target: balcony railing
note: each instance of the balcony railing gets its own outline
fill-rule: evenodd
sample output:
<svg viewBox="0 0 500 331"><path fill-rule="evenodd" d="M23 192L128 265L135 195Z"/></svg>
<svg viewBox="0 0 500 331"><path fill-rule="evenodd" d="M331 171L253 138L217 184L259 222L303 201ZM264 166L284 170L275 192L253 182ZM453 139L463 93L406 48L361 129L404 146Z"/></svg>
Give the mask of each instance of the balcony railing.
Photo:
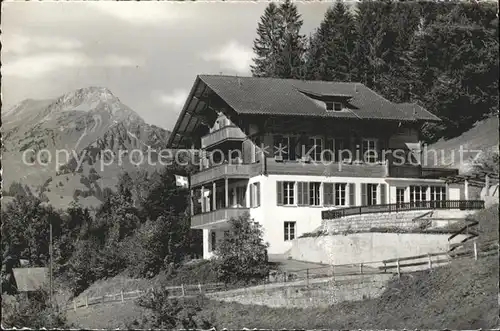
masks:
<svg viewBox="0 0 500 331"><path fill-rule="evenodd" d="M245 133L239 128L235 126L227 126L220 129L202 137L201 140L201 148L205 149L216 144L226 140L236 140L243 141L246 137Z"/></svg>
<svg viewBox="0 0 500 331"><path fill-rule="evenodd" d="M440 201L419 201L391 204L386 204L354 207L343 208L341 209L322 211L322 219L325 220L335 219L347 216L367 214L374 213L395 212L419 210L440 209L450 209L471 210L484 209L484 200L444 200Z"/></svg>
<svg viewBox="0 0 500 331"><path fill-rule="evenodd" d="M239 208L230 208L218 209L213 211L207 212L201 214L193 215L191 218L191 228L196 229L201 229L212 224L212 225L217 222L228 221L232 218L235 218L241 216L245 213L249 211L249 208L243 208L237 207Z"/></svg>
<svg viewBox="0 0 500 331"><path fill-rule="evenodd" d="M206 183L222 178L248 178L252 176L256 175L260 173L262 169L261 163L224 163L203 170L197 173L191 174L191 186L202 185L200 184Z"/></svg>

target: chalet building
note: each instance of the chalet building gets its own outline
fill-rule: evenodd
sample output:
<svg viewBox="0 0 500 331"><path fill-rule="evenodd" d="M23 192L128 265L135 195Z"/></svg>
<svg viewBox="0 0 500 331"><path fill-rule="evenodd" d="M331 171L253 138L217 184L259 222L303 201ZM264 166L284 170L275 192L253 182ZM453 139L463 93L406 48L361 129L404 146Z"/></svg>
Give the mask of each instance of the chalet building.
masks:
<svg viewBox="0 0 500 331"><path fill-rule="evenodd" d="M409 103L395 104L360 83L352 83L210 75L198 75L168 142L169 148L199 149L201 153L199 172L192 175L189 180L192 197L192 228L203 230L204 258L210 257L218 242L227 234L228 220L248 212L251 218L263 226L264 240L270 244L269 254L281 254L290 249L292 240L304 233L315 231L322 223L322 211L345 207L408 203L417 205L425 201L456 200L464 199L464 191L460 186L448 185L440 178L459 173L455 170L423 165L420 155L420 127L427 122L437 122L441 120L418 105Z"/></svg>

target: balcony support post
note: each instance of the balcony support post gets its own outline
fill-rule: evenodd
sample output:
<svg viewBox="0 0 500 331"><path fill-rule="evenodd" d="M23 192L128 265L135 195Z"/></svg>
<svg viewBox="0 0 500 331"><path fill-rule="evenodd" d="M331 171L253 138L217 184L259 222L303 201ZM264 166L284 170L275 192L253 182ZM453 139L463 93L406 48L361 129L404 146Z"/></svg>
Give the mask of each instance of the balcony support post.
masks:
<svg viewBox="0 0 500 331"><path fill-rule="evenodd" d="M225 193L225 208L228 208L229 206L229 200L228 183L228 178L225 178L225 183L224 187Z"/></svg>
<svg viewBox="0 0 500 331"><path fill-rule="evenodd" d="M213 190L212 195L212 204L213 202L212 210L216 210L217 209L216 206L216 183L214 180L212 190Z"/></svg>

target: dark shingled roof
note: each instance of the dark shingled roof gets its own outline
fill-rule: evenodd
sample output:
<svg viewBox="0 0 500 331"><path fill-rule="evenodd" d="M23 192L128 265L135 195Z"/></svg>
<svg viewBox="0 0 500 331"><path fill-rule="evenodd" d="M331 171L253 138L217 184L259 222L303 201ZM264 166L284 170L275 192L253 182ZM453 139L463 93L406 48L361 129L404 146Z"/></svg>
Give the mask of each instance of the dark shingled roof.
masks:
<svg viewBox="0 0 500 331"><path fill-rule="evenodd" d="M364 85L360 83L330 82L324 81L308 81L289 79L227 76L221 75L199 75L200 79L238 113L243 114L279 115L327 117L340 118L375 119L399 120L404 121L422 120L427 121L440 121L440 119L423 108L415 104L397 104L389 101ZM327 112L324 103L314 99L314 96L335 97L347 98L347 109L339 112Z"/></svg>

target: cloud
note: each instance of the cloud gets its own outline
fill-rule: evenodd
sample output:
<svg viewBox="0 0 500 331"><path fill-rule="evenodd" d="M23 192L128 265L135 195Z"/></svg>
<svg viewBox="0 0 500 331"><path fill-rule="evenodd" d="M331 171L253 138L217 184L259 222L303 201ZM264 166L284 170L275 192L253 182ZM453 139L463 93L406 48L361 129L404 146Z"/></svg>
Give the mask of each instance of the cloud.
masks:
<svg viewBox="0 0 500 331"><path fill-rule="evenodd" d="M172 105L178 108L182 107L186 101L188 94L189 94L187 90L179 89L175 89L172 93L168 94L163 92L159 92L157 91L153 93L157 95L157 99L160 103L168 105Z"/></svg>
<svg viewBox="0 0 500 331"><path fill-rule="evenodd" d="M253 51L249 48L235 41L231 41L223 46L219 49L202 55L202 58L206 61L217 61L222 68L236 71L237 73L246 74L250 73L250 66L253 62L251 61L254 56Z"/></svg>
<svg viewBox="0 0 500 331"><path fill-rule="evenodd" d="M2 75L8 76L12 76L29 79L39 78L48 73L62 69L69 68L102 67L132 67L140 64L138 60L120 55L110 54L96 58L92 58L83 53L77 52L46 52L28 56L16 57L15 59L3 62L2 69Z"/></svg>
<svg viewBox="0 0 500 331"><path fill-rule="evenodd" d="M45 49L56 50L74 50L82 47L83 45L79 40L52 36L30 36L22 34L5 34L2 39L2 51L8 53L21 54L25 54L30 52L34 52Z"/></svg>
<svg viewBox="0 0 500 331"><path fill-rule="evenodd" d="M85 2L89 7L101 11L101 12L132 24L150 25L163 24L170 22L177 22L183 20L190 15L191 9L194 7L189 8L189 4L170 2L165 2L153 1L149 2L121 1L93 1L91 2Z"/></svg>

